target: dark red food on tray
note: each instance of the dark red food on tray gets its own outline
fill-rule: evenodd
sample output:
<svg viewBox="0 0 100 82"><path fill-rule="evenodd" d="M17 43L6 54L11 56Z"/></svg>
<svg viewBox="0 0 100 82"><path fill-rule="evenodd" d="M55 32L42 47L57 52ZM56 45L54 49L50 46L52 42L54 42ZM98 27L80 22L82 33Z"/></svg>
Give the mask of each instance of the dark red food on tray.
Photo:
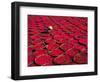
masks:
<svg viewBox="0 0 100 82"><path fill-rule="evenodd" d="M88 52L87 54L88 46L88 25L88 18L86 17L78 17L60 16L51 16L33 15L28 15L28 50L28 65L29 67L40 66L45 66L62 65L73 65L87 64L88 62Z"/></svg>

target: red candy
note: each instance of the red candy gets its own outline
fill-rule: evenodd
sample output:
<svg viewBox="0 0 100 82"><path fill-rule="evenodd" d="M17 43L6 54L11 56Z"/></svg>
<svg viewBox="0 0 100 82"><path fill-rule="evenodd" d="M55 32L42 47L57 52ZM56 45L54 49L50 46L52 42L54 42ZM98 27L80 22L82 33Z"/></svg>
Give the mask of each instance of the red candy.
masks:
<svg viewBox="0 0 100 82"><path fill-rule="evenodd" d="M31 39L35 40L41 38L39 35L34 35L36 36L32 36Z"/></svg>
<svg viewBox="0 0 100 82"><path fill-rule="evenodd" d="M59 49L57 49L53 50L50 54L52 56L58 56L64 53L63 52L63 51Z"/></svg>
<svg viewBox="0 0 100 82"><path fill-rule="evenodd" d="M44 41L49 44L49 43L54 42L55 42L55 40L51 38L49 38Z"/></svg>
<svg viewBox="0 0 100 82"><path fill-rule="evenodd" d="M80 39L79 42L86 45L87 43L87 39Z"/></svg>
<svg viewBox="0 0 100 82"><path fill-rule="evenodd" d="M77 49L73 48L68 50L67 49L66 54L67 54L71 57L75 56L79 51Z"/></svg>
<svg viewBox="0 0 100 82"><path fill-rule="evenodd" d="M55 34L54 39L61 39L61 36L60 35L56 35Z"/></svg>
<svg viewBox="0 0 100 82"><path fill-rule="evenodd" d="M72 45L75 45L79 42L77 40L73 40L70 42Z"/></svg>
<svg viewBox="0 0 100 82"><path fill-rule="evenodd" d="M78 45L76 46L74 47L82 52L87 53L87 50L85 46Z"/></svg>
<svg viewBox="0 0 100 82"><path fill-rule="evenodd" d="M42 54L47 54L47 50L39 50L35 52L34 51L33 55L38 56Z"/></svg>
<svg viewBox="0 0 100 82"><path fill-rule="evenodd" d="M57 48L59 46L56 44L51 42L51 44L50 42L47 46L47 49L52 51L53 50Z"/></svg>
<svg viewBox="0 0 100 82"><path fill-rule="evenodd" d="M72 45L68 43L69 44L64 43L66 44L63 44L59 47L63 50L66 51L74 46L72 46Z"/></svg>
<svg viewBox="0 0 100 82"><path fill-rule="evenodd" d="M64 64L65 60L66 60L64 55L61 55L57 56L55 59L54 57L54 62L57 64Z"/></svg>
<svg viewBox="0 0 100 82"><path fill-rule="evenodd" d="M33 49L31 45L29 48L28 46L28 55L32 55L32 51Z"/></svg>
<svg viewBox="0 0 100 82"><path fill-rule="evenodd" d="M40 43L33 46L33 48L37 50L39 50L44 48L43 44Z"/></svg>
<svg viewBox="0 0 100 82"><path fill-rule="evenodd" d="M43 42L39 39L37 40L32 41L32 43L33 45L38 44Z"/></svg>
<svg viewBox="0 0 100 82"><path fill-rule="evenodd" d="M67 41L65 39L61 38L62 39L58 39L57 42L58 43L65 43Z"/></svg>
<svg viewBox="0 0 100 82"><path fill-rule="evenodd" d="M43 55L37 56L35 59L36 64L46 66L47 65L51 65L52 64L52 60L51 56L50 56L46 54L45 56L45 54Z"/></svg>
<svg viewBox="0 0 100 82"><path fill-rule="evenodd" d="M65 64L69 64L73 62L72 61L70 57L66 54L65 55Z"/></svg>
<svg viewBox="0 0 100 82"><path fill-rule="evenodd" d="M78 54L74 56L74 61L79 64L86 64L87 62L87 56L86 55Z"/></svg>
<svg viewBox="0 0 100 82"><path fill-rule="evenodd" d="M28 55L28 64L32 64L34 61L34 56L30 55Z"/></svg>

